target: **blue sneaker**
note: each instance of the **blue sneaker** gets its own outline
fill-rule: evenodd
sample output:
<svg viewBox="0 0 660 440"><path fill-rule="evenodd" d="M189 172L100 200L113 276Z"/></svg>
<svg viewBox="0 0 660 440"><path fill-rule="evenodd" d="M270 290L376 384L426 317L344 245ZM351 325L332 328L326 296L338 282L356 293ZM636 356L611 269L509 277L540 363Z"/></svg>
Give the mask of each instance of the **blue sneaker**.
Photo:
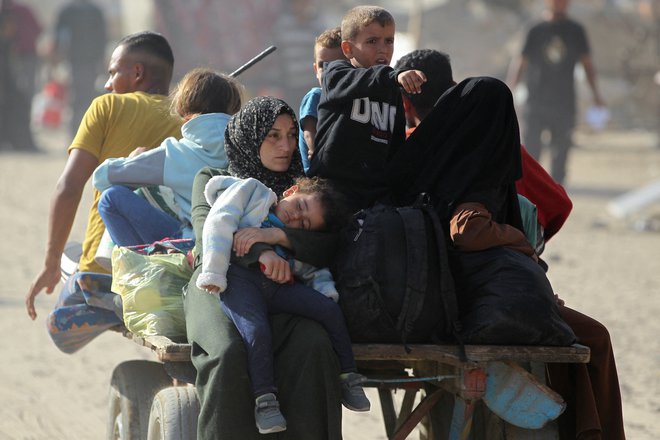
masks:
<svg viewBox="0 0 660 440"><path fill-rule="evenodd" d="M342 398L342 404L347 408L353 411L362 412L370 411L370 402L366 396L362 387L361 384L366 381L366 377L357 373L351 372L349 373L344 373L340 375Z"/></svg>
<svg viewBox="0 0 660 440"><path fill-rule="evenodd" d="M267 393L256 398L255 415L256 426L261 434L266 434L278 432L286 430L286 421L280 411L278 402L276 396L272 393Z"/></svg>

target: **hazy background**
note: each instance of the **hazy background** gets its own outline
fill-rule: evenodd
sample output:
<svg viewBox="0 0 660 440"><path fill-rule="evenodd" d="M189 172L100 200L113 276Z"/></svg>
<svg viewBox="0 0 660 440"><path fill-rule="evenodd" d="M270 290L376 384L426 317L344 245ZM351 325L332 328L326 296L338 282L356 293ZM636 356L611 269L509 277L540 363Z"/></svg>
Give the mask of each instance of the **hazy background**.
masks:
<svg viewBox="0 0 660 440"><path fill-rule="evenodd" d="M581 69L577 69L580 118L565 185L575 206L562 232L549 242L543 257L550 263L549 277L554 289L571 306L604 323L610 332L617 359L628 439L657 440L660 436L660 209L658 199L622 220L609 215L606 205L617 197L660 179L660 150L658 140L660 109L660 87L657 83L660 0L574 0L569 12L587 28L601 91L612 117L604 130L596 130L584 122L584 112L592 103ZM45 320L59 293L37 296L38 319L33 323L27 316L23 300L31 281L41 268L47 232L48 201L66 160L66 149L70 141L67 93L71 68L51 51L56 17L65 0L14 0L31 8L42 29L37 41L38 66L31 128L40 154L29 154L3 146L4 134L0 128L0 225L3 231L3 250L0 254L0 347L3 353L0 375L6 379L0 397L0 439L22 440L78 438L89 439L105 438L108 384L115 364L128 359L154 359L152 354L114 333L105 334L71 357L56 350L45 329ZM197 64L229 73L272 43L279 47L275 53L239 77L252 95L264 93L280 94L297 110L302 92L314 85L312 39L321 30L338 24L342 14L358 2L319 0L90 0L102 9L107 23L108 37L103 62L99 67L96 91L103 94L108 59L117 40L128 33L149 29L164 33L174 46L176 80ZM519 51L527 28L541 16L543 0L423 0L370 1L390 9L397 21L396 57L414 48L434 48L451 54L456 79L479 74L503 78L513 55ZM385 440L377 405L368 414L345 413L344 436L347 440ZM55 82L65 89L59 101L60 118L43 118L44 85ZM91 187L86 190L70 239L81 241L91 198ZM16 110L0 106L0 117ZM522 114L524 99L518 99L518 114ZM518 89L515 94L522 98L525 89Z"/></svg>
<svg viewBox="0 0 660 440"><path fill-rule="evenodd" d="M107 23L108 35L106 61L117 40L128 33L148 29L159 31L171 41L175 56L175 81L194 66L205 65L229 73L272 43L279 47L275 53L240 77L252 95L267 93L284 97L296 110L304 93L315 84L312 68L313 56L313 38L322 30L339 24L342 14L358 1L284 0L89 0L103 10ZM414 48L431 48L451 54L456 79L477 75L491 75L503 79L512 56L519 51L526 29L539 18L543 7L543 0L374 0L367 2L388 8L396 18L397 34L395 58ZM658 130L660 114L659 86L653 80L659 69L660 35L659 26L660 4L659 0L581 0L572 2L569 13L587 28L602 93L611 113L610 128ZM50 53L57 14L67 0L13 0L31 7L43 28L38 41L38 49L42 63L37 78L37 92L48 79L57 78L66 84L68 76L66 63L55 63ZM585 108L591 103L585 81L577 80L581 108ZM106 78L104 65L97 81L99 94ZM583 75L579 67L576 76Z"/></svg>

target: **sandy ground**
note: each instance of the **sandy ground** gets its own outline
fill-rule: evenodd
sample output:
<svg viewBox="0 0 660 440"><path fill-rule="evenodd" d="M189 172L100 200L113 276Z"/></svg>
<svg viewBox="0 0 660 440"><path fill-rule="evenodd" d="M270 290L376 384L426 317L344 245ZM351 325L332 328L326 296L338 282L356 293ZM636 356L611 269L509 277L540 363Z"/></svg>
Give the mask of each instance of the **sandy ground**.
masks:
<svg viewBox="0 0 660 440"><path fill-rule="evenodd" d="M660 242L660 232L642 232L631 227L631 222L612 219L605 210L605 205L612 197L660 177L660 149L655 147L655 137L646 133L626 132L609 132L597 134L580 133L576 140L579 146L572 157L568 186L575 208L563 231L549 243L545 256L551 267L549 275L555 289L569 305L600 320L611 332L619 369L628 439L653 440L660 438ZM37 301L38 319L34 323L26 316L24 297L32 278L40 268L46 235L48 201L65 160L66 139L59 133L41 132L38 137L45 153L37 154L0 153L0 221L4 234L0 263L3 282L0 286L0 331L3 335L0 376L6 378L0 394L0 439L102 439L105 434L108 386L113 368L120 362L130 359L152 359L151 353L114 333L103 335L75 355L63 355L52 344L45 330L45 319L57 296L41 294ZM344 431L346 439L385 439L378 406L367 414L346 413ZM74 239L82 238L85 213L89 205L88 197L71 234ZM660 206L656 204L644 214L658 214Z"/></svg>

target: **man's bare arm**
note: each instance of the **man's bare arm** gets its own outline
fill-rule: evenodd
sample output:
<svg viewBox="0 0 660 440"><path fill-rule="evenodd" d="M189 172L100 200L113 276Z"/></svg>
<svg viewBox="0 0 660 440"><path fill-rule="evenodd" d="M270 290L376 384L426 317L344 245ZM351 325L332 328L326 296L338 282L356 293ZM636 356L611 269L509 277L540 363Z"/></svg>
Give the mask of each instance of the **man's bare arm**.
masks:
<svg viewBox="0 0 660 440"><path fill-rule="evenodd" d="M98 159L90 153L79 149L73 149L70 154L63 171L56 185L54 194L51 199L48 222L48 234L44 264L43 268L31 285L26 298L26 307L30 318L34 320L37 316L34 306L35 297L43 290L48 294L52 293L60 278L60 261L63 250L70 233L81 198L84 187L98 164Z"/></svg>

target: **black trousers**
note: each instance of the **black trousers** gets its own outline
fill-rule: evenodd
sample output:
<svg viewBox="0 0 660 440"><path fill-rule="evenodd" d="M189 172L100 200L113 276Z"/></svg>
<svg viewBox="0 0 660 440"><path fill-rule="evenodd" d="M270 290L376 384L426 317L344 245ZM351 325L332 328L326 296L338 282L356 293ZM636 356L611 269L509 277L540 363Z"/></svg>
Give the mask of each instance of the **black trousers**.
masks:
<svg viewBox="0 0 660 440"><path fill-rule="evenodd" d="M529 111L526 115L524 135L524 143L527 151L539 162L544 144L543 146L542 136L544 129L550 133L551 140L548 146L551 157L550 174L558 183L563 184L566 176L566 171L569 151L572 146L572 136L574 124L574 118L572 114L564 114L560 111L554 114L548 114L549 112L542 112Z"/></svg>

